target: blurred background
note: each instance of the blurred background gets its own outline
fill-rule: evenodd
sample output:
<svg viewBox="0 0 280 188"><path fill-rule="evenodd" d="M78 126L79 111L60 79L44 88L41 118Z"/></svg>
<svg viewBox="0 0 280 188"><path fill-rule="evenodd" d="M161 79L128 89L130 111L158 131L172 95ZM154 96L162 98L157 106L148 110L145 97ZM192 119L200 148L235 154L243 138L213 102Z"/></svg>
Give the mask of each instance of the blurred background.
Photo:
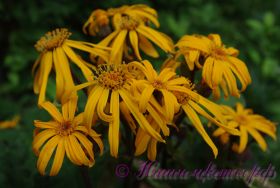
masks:
<svg viewBox="0 0 280 188"><path fill-rule="evenodd" d="M274 0L234 0L225 1L221 0L187 0L157 1L139 0L135 1L121 0L94 1L86 0L82 1L52 0L47 1L39 0L0 0L0 121L11 119L15 115L20 115L22 121L14 128L0 130L0 187L8 188L13 187L85 187L83 171L66 160L58 176L54 177L43 177L39 175L36 166L37 159L32 151L33 119L48 120L48 115L37 107L37 97L32 91L33 80L31 68L38 55L34 47L37 40L48 31L60 27L68 28L72 33L72 39L76 40L99 41L82 33L83 24L94 9L116 7L127 4L145 3L158 11L159 18L161 25L159 30L171 36L175 42L184 34L203 34L216 33L220 34L225 44L240 49L240 59L245 61L249 69L253 82L242 96L240 100L256 112L275 122L280 122L280 21L280 1ZM210 150L197 133L190 134L186 133L186 140L177 149L167 147L159 157L161 161L166 168L181 168L190 169L206 167L210 161L222 166L229 161L223 160L223 154L214 161ZM110 157L107 144L105 155L101 158L97 158L95 166L89 170L89 180L94 187L119 187L128 186L127 182L134 180L118 178L115 174L115 166L126 159L121 157L117 160ZM271 163L279 173L280 165L280 143L279 138L276 142L267 137L268 151L263 153L254 142L250 146L250 150L243 155L239 157L243 168L253 168L254 163L265 168ZM241 181L210 181L202 182L191 179L182 181L148 180L133 182L141 187L178 187L187 186L192 188L199 187L236 187L248 187ZM275 179L270 181L266 186L257 184L253 187L280 187L280 174ZM49 90L48 96L54 96L55 79L51 79L48 86ZM232 105L236 99L218 101ZM146 161L146 155L141 158Z"/></svg>

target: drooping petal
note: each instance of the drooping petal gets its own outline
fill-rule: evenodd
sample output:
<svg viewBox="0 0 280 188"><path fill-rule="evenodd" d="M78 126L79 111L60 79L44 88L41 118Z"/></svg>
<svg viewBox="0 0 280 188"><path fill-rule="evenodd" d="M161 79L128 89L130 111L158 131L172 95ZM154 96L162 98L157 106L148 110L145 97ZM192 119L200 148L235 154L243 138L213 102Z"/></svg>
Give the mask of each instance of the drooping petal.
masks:
<svg viewBox="0 0 280 188"><path fill-rule="evenodd" d="M50 159L55 149L61 138L60 136L55 136L49 140L43 148L40 153L39 156L37 163L37 167L41 175L45 175L45 170Z"/></svg>
<svg viewBox="0 0 280 188"><path fill-rule="evenodd" d="M139 60L143 60L142 59L139 52L138 43L138 38L137 34L135 30L131 30L130 32L129 30L129 36L131 44L134 50L134 52L136 56Z"/></svg>
<svg viewBox="0 0 280 188"><path fill-rule="evenodd" d="M53 118L54 119L59 122L61 122L59 123L63 122L63 117L56 107L50 102L48 101L43 103L42 102L41 107L44 108Z"/></svg>
<svg viewBox="0 0 280 188"><path fill-rule="evenodd" d="M111 95L110 108L110 113L112 113L113 118L113 122L110 122L109 125L109 132L108 134L110 146L110 150L111 154L113 157L117 157L118 153L119 141L119 128L120 124L119 109L119 94L117 91L113 91Z"/></svg>
<svg viewBox="0 0 280 188"><path fill-rule="evenodd" d="M65 150L64 141L65 140L61 139L60 140L57 147L54 159L50 173L50 176L54 176L58 174L58 173L61 168L63 161L65 153Z"/></svg>
<svg viewBox="0 0 280 188"><path fill-rule="evenodd" d="M248 142L248 136L246 128L244 126L240 126L240 134L241 132L240 138L240 142L238 150L239 153L242 153L245 149Z"/></svg>
<svg viewBox="0 0 280 188"><path fill-rule="evenodd" d="M218 149L217 148L211 139L208 135L203 126L201 123L201 122L195 111L187 105L183 105L182 107L188 117L193 124L193 125L199 133L203 138L205 141L211 148L216 159L218 153Z"/></svg>
<svg viewBox="0 0 280 188"><path fill-rule="evenodd" d="M50 73L52 66L53 61L52 58L52 52L46 52L46 54L42 57L41 68L41 74L43 75L39 75L42 77L42 84L40 90L38 103L39 105L45 101L46 89L47 87L48 77Z"/></svg>

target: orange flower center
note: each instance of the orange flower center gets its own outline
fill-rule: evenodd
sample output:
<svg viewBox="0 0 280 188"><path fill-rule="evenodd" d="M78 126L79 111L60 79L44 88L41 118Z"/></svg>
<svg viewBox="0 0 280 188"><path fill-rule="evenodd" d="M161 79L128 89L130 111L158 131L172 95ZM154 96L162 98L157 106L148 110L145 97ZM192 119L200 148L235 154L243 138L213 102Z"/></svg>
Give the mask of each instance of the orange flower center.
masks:
<svg viewBox="0 0 280 188"><path fill-rule="evenodd" d="M183 105L188 103L189 99L190 101L190 96L187 94L182 92L174 91L173 93L177 99L178 103Z"/></svg>
<svg viewBox="0 0 280 188"><path fill-rule="evenodd" d="M123 87L126 83L128 83L131 77L130 73L127 70L127 69L126 65L100 65L96 71L97 75L98 75L96 79L97 79L98 83L104 87L105 88L113 90L119 89Z"/></svg>
<svg viewBox="0 0 280 188"><path fill-rule="evenodd" d="M120 21L119 25L120 29L127 30L134 30L139 26L140 22L134 18L126 16L123 16Z"/></svg>
<svg viewBox="0 0 280 188"><path fill-rule="evenodd" d="M45 34L45 36L41 37L41 39L37 41L36 45L35 43L35 48L40 52L51 51L55 48L62 46L62 45L66 39L68 39L71 34L67 29L61 28L62 29L57 29L52 31Z"/></svg>
<svg viewBox="0 0 280 188"><path fill-rule="evenodd" d="M220 47L217 46L213 47L213 48L211 52L211 56L217 59L224 59L227 55L227 54L224 47Z"/></svg>
<svg viewBox="0 0 280 188"><path fill-rule="evenodd" d="M160 80L156 80L152 82L152 86L156 89L164 89L165 88L165 84Z"/></svg>
<svg viewBox="0 0 280 188"><path fill-rule="evenodd" d="M65 121L60 124L60 125L57 129L57 134L58 134L62 136L67 136L71 134L72 134L72 133L74 130L72 126L72 122L70 121Z"/></svg>
<svg viewBox="0 0 280 188"><path fill-rule="evenodd" d="M244 115L238 115L235 117L235 121L239 123L239 124L243 124L247 121L247 117Z"/></svg>

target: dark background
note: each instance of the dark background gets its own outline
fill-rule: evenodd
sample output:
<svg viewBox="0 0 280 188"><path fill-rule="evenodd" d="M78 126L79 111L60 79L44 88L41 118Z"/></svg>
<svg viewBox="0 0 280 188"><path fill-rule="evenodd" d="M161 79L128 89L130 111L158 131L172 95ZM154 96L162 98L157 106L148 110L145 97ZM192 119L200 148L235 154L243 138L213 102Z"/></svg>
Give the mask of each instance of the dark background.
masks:
<svg viewBox="0 0 280 188"><path fill-rule="evenodd" d="M14 187L84 187L84 176L80 175L81 170L65 159L63 166L58 176L52 178L39 176L36 167L36 158L31 149L34 119L48 119L48 115L37 107L37 99L32 90L33 78L31 74L31 68L38 55L34 47L37 40L48 31L60 27L68 28L73 34L72 39L77 40L98 41L98 39L83 35L81 28L93 9L102 8L117 7L121 5L143 3L155 8L158 12L161 25L159 30L171 36L175 42L184 34L203 34L216 33L220 34L225 44L235 47L240 50L240 58L245 61L249 69L253 82L242 96L240 100L257 113L261 114L276 122L280 121L280 84L280 28L279 24L280 10L280 1L274 0L234 0L215 0L204 1L200 0L142 1L109 0L105 1L98 0L75 1L51 0L47 1L23 0L19 1L11 0L0 0L0 121L10 119L17 113L22 117L20 123L16 128L7 130L0 130L0 186L5 188ZM167 147L161 155L165 156L165 168L183 168L191 170L195 168L205 168L213 157L210 150L197 133L187 133L187 137L182 145L176 149ZM270 163L275 166L277 173L280 168L280 141L273 142L271 138L265 138L268 142L268 151L264 153L258 148L257 144L252 143L249 150L243 155L239 157L236 164L236 157L230 161L224 161L223 155L213 162L223 166L228 163L246 168L252 168L254 164L265 167ZM89 170L91 183L96 187L121 187L127 184L128 179L121 179L115 176L115 165L126 160L123 156L116 160L109 156L108 145L106 145L104 157L97 159L95 166ZM184 181L162 181L148 180L135 182L142 187L171 187L187 185L191 187L215 187L232 186L247 187L242 181L208 181L204 183L193 179ZM53 77L48 84L48 97L54 96L55 83ZM280 187L280 175L265 187ZM217 101L221 103L233 104L237 99ZM154 63L162 62L163 57ZM255 185L255 187L263 187L263 185ZM147 159L143 155L142 159Z"/></svg>

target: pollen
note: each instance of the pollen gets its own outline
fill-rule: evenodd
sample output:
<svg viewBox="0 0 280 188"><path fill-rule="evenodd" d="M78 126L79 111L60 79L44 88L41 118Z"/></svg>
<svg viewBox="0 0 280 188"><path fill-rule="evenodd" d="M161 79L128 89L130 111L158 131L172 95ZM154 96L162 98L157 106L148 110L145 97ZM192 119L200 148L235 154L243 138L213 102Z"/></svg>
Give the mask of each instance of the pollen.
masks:
<svg viewBox="0 0 280 188"><path fill-rule="evenodd" d="M198 100L190 96L186 93L181 92L177 91L173 91L173 93L177 99L178 103L183 105L188 103L188 102L190 99L194 100ZM187 85L186 83L184 86L189 89L195 92L197 92L193 89L195 88L195 84L192 84L191 81L187 80L189 81Z"/></svg>
<svg viewBox="0 0 280 188"><path fill-rule="evenodd" d="M128 71L126 65L116 65L110 64L112 65L99 65L98 69L96 71L97 76L96 78L99 84L103 86L104 88L114 90L120 89L124 87L130 80L132 77Z"/></svg>
<svg viewBox="0 0 280 188"><path fill-rule="evenodd" d="M247 120L248 121L246 116L242 114L241 115L237 115L235 118L235 121L239 123L240 124L246 124Z"/></svg>
<svg viewBox="0 0 280 188"><path fill-rule="evenodd" d="M189 95L185 93L176 91L173 92L173 93L177 99L178 103L183 105L188 103L188 102L190 99Z"/></svg>
<svg viewBox="0 0 280 188"><path fill-rule="evenodd" d="M215 46L212 48L211 55L212 56L217 59L224 59L227 55L226 50L225 52L225 47L222 46L222 47Z"/></svg>
<svg viewBox="0 0 280 188"><path fill-rule="evenodd" d="M156 80L152 82L152 86L157 89L164 89L165 88L165 84L160 80Z"/></svg>
<svg viewBox="0 0 280 188"><path fill-rule="evenodd" d="M68 39L71 34L68 30L64 28L59 28L61 29L56 29L45 34L45 36L41 37L37 42L35 45L36 50L40 52L51 51L55 48L62 46L62 45L66 39Z"/></svg>
<svg viewBox="0 0 280 188"><path fill-rule="evenodd" d="M72 124L72 122L70 121L65 121L61 123L60 126L58 126L56 130L58 135L65 136L69 136L74 130Z"/></svg>
<svg viewBox="0 0 280 188"><path fill-rule="evenodd" d="M138 26L141 23L136 19L131 17L125 16L123 16L120 21L120 29L129 30L135 30Z"/></svg>

